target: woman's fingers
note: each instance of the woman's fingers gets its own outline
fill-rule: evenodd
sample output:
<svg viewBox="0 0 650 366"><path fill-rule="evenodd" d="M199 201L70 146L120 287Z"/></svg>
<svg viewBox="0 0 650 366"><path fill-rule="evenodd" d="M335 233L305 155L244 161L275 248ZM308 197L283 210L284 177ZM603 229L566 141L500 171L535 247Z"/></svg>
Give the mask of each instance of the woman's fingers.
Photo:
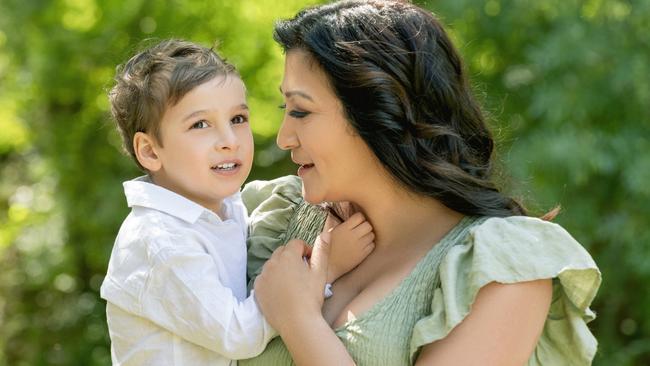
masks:
<svg viewBox="0 0 650 366"><path fill-rule="evenodd" d="M289 251L293 253L298 253L302 254L304 253L304 249L307 245L306 244L303 240L297 239L292 239L284 246L285 250Z"/></svg>
<svg viewBox="0 0 650 366"><path fill-rule="evenodd" d="M316 247L312 257L313 263L308 263L304 258L312 252L303 240L291 240L284 246L277 249L265 264L261 273L255 281L255 295L262 311L271 325L280 331L283 326L290 323L290 319L297 313L311 311L315 314L319 314L323 301L323 290L326 280L327 250L328 246L322 247L322 242ZM326 268L323 274L320 268Z"/></svg>
<svg viewBox="0 0 650 366"><path fill-rule="evenodd" d="M318 236L318 240L324 241L326 243L331 243L331 232L323 232Z"/></svg>
<svg viewBox="0 0 650 366"><path fill-rule="evenodd" d="M326 242L319 237L316 241L312 250L312 253L310 261L310 267L315 270L321 272L326 277L330 251L331 245Z"/></svg>

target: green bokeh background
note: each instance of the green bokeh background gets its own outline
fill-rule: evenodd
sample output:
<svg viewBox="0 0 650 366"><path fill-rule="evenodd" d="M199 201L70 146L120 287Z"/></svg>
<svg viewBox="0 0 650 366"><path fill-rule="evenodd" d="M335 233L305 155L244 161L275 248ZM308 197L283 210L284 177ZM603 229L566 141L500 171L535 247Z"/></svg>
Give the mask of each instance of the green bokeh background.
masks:
<svg viewBox="0 0 650 366"><path fill-rule="evenodd" d="M279 85L282 74L282 52L271 40L272 23L315 1L285 0L193 1L1 0L0 5L0 365L105 365L111 363L103 301L97 297L116 232L127 211L120 183L139 174L129 159L120 153L120 141L109 118L106 91L110 86L116 65L129 57L146 38L182 37L210 46L219 39L221 53L238 66L248 87L256 145L255 165L250 179L264 179L294 172L286 154L275 147L274 136L281 120ZM650 0L443 0L420 2L442 18L465 58L474 86L490 115L499 143L498 160L504 174L499 175L509 191L539 214L560 203L564 212L557 218L591 253L602 270L604 282L593 306L599 317L590 325L600 343L595 365L650 365L650 235L647 229L650 216Z"/></svg>

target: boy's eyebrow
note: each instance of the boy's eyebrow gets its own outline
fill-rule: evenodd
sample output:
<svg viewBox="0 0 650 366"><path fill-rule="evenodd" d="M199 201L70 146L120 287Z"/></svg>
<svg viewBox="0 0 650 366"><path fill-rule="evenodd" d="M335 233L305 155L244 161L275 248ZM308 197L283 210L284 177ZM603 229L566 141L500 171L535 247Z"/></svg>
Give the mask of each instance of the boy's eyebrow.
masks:
<svg viewBox="0 0 650 366"><path fill-rule="evenodd" d="M304 98L313 102L314 101L312 97L306 93L302 91L298 90L294 90L285 92L283 92L281 87L279 87L280 92L285 95L286 98L289 98L295 96L299 96Z"/></svg>
<svg viewBox="0 0 650 366"><path fill-rule="evenodd" d="M201 109L203 110L198 110L193 112L189 114L185 117L184 116L183 121L185 121L192 118L205 113L209 113L211 111L207 109ZM238 108L246 110L249 110L249 108L247 104L243 103L238 106Z"/></svg>

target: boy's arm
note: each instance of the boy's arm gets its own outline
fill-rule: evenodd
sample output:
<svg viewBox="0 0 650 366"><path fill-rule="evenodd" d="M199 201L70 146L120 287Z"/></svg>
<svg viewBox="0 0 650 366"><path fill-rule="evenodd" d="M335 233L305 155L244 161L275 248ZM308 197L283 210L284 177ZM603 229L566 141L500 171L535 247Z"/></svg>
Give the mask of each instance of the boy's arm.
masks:
<svg viewBox="0 0 650 366"><path fill-rule="evenodd" d="M371 253L374 248L374 235L371 224L365 218L362 213L358 212L351 216L342 223L337 225L330 224L331 218L326 221L326 229L330 234L330 252L327 275L327 283L333 283L337 279L354 268L366 258Z"/></svg>
<svg viewBox="0 0 650 366"><path fill-rule="evenodd" d="M262 352L269 340L277 334L264 319L253 295L240 302L229 289L221 283L214 260L206 253L186 247L164 250L154 258L154 262L141 295L141 315L162 327L188 341L204 347L230 359L241 359L253 357Z"/></svg>

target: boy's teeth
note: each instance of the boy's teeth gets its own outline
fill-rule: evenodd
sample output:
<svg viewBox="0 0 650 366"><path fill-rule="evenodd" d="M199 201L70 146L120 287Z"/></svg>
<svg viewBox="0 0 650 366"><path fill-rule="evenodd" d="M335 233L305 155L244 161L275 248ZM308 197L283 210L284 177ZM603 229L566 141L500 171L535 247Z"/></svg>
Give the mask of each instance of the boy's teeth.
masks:
<svg viewBox="0 0 650 366"><path fill-rule="evenodd" d="M234 168L236 164L234 163L224 163L226 164L221 164L217 165L217 169L230 169Z"/></svg>

